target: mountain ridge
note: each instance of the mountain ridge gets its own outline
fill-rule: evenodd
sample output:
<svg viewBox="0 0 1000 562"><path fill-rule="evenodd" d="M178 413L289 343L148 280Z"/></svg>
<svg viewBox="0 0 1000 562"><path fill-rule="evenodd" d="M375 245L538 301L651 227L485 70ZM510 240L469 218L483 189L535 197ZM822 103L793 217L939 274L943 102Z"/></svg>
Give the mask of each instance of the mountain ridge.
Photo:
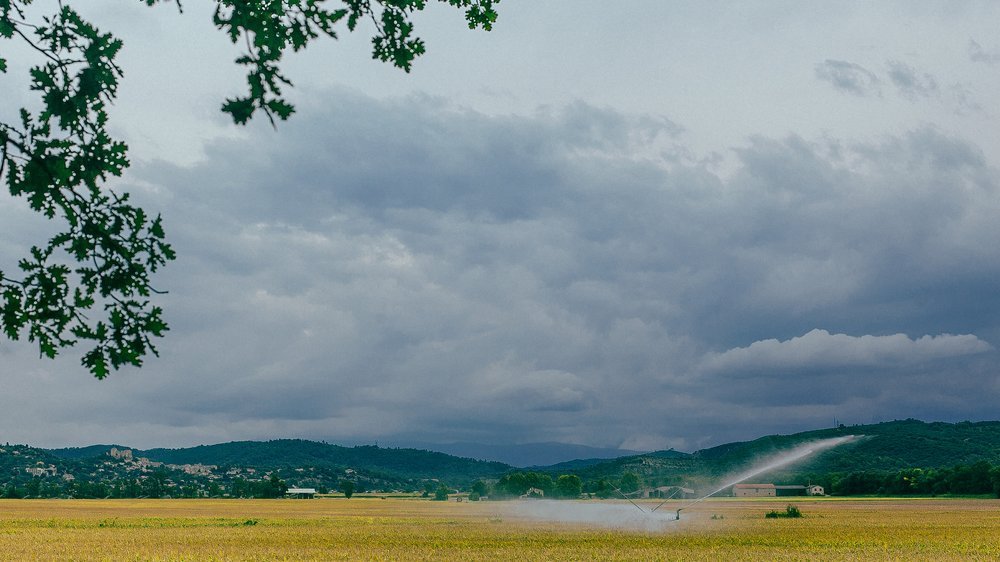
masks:
<svg viewBox="0 0 1000 562"><path fill-rule="evenodd" d="M1000 466L1000 421L962 422L929 422L907 419L873 424L820 429L784 435L766 435L753 440L723 444L689 453L671 450L620 456L610 459L584 458L523 469L507 463L462 457L421 449L362 445L351 447L298 439L283 439L267 441L240 441L183 448L132 449L135 456L170 465L202 464L223 467L253 467L265 473L293 474L295 470L308 466L332 476L348 470L363 473L371 482L386 486L402 486L406 482L440 479L458 484L469 483L478 479L494 480L516 470L529 470L554 474L576 474L586 481L621 478L625 473L634 473L648 483L680 482L707 483L808 441L848 435L865 435L864 439L827 450L765 476L780 480L798 474L824 474L866 471L890 471L911 468L937 469L984 461ZM104 461L110 444L84 447L44 450L47 455L68 461L86 460L87 454Z"/></svg>

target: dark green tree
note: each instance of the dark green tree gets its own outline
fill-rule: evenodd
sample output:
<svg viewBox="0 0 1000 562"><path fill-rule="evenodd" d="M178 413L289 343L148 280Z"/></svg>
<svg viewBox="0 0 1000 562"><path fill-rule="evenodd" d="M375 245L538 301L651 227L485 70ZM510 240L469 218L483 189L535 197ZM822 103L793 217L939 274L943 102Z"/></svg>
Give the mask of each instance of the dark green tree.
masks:
<svg viewBox="0 0 1000 562"><path fill-rule="evenodd" d="M626 472L621 477L619 485L620 490L625 493L630 493L639 490L641 483L639 477L635 474L630 472Z"/></svg>
<svg viewBox="0 0 1000 562"><path fill-rule="evenodd" d="M481 480L477 480L471 487L471 493L477 494L478 497L488 496L488 487L486 483Z"/></svg>
<svg viewBox="0 0 1000 562"><path fill-rule="evenodd" d="M435 483L432 481L426 481L423 486L421 497L430 497L431 493L433 493L435 489Z"/></svg>
<svg viewBox="0 0 1000 562"><path fill-rule="evenodd" d="M40 496L41 485L42 483L41 479L37 477L34 477L30 480L29 480L25 487L25 497L31 497L36 498Z"/></svg>
<svg viewBox="0 0 1000 562"><path fill-rule="evenodd" d="M267 479L262 482L258 496L266 498L278 498L284 496L287 491L288 487L285 481L280 478L277 474L273 474Z"/></svg>
<svg viewBox="0 0 1000 562"><path fill-rule="evenodd" d="M350 499L353 494L355 489L355 485L353 481L347 480L341 480L338 485L338 490L344 494L346 498Z"/></svg>
<svg viewBox="0 0 1000 562"><path fill-rule="evenodd" d="M435 491L434 497L434 501L447 501L450 490L445 484L441 483Z"/></svg>
<svg viewBox="0 0 1000 562"><path fill-rule="evenodd" d="M569 499L578 498L582 492L582 482L579 476L575 475L560 475L555 482L555 489L557 497Z"/></svg>
<svg viewBox="0 0 1000 562"><path fill-rule="evenodd" d="M67 0L58 1L55 13L35 19L36 10L27 9L35 0L0 0L0 39L21 41L38 59L29 71L30 89L39 95L40 110L21 109L15 122L0 122L0 178L13 196L23 198L32 209L59 225L54 236L35 246L17 263L18 273L0 268L0 328L8 339L26 338L39 346L40 355L53 359L61 349L88 342L81 363L99 380L124 365L140 366L148 353L158 353L153 341L169 330L160 307L154 304L153 275L176 256L166 239L161 217L132 204L127 193L115 193L103 185L111 176L121 176L129 164L126 145L108 133L108 106L114 101L122 71L116 61L123 42L80 17ZM292 82L281 72L280 63L287 52L300 50L319 37L336 38L338 26L353 32L365 20L374 26L372 57L410 72L414 59L425 52L425 43L414 34L413 15L426 7L428 0L217 0L213 21L234 43L246 44L246 52L234 61L247 69L245 94L226 99L221 108L238 124L244 124L260 109L272 123L286 119L295 111L281 91ZM496 19L495 0L439 0L464 11L468 27L489 30ZM0 54L0 73L7 73L9 61ZM164 0L138 0L151 6Z"/></svg>
<svg viewBox="0 0 1000 562"><path fill-rule="evenodd" d="M17 488L14 482L9 482L3 491L3 497L7 499L17 499L22 497L21 492Z"/></svg>
<svg viewBox="0 0 1000 562"><path fill-rule="evenodd" d="M141 485L141 494L150 498L160 498L167 494L167 482L169 478L169 474L164 468L160 467L155 470L146 476Z"/></svg>

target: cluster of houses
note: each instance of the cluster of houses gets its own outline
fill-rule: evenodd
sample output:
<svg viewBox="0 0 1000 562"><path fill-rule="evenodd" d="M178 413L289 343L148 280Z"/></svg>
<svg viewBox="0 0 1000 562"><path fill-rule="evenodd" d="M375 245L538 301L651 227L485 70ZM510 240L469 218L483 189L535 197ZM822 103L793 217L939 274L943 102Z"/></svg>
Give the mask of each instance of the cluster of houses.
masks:
<svg viewBox="0 0 1000 562"><path fill-rule="evenodd" d="M134 457L132 449L120 449L112 447L107 454L113 458L119 460L126 462L126 470L138 470L147 473L150 469L162 466L162 462L153 461L144 457Z"/></svg>
<svg viewBox="0 0 1000 562"><path fill-rule="evenodd" d="M126 462L126 470L138 470L143 472L147 472L152 468L164 466L164 463L151 460L145 457L135 457L131 449L119 449L113 446L107 453L111 458ZM185 464L181 465L169 464L165 465L168 469L182 471L189 475L204 476L214 479L219 477L213 473L218 467L214 465L205 465L204 464ZM253 472L252 468L247 470Z"/></svg>

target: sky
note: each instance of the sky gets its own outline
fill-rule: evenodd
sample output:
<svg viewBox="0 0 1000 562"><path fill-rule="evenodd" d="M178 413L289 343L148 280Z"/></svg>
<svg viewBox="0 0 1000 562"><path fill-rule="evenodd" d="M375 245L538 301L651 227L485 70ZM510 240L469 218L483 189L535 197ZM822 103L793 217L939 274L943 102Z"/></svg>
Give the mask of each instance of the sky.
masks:
<svg viewBox="0 0 1000 562"><path fill-rule="evenodd" d="M434 2L415 21L428 51L407 74L370 59L369 28L314 45L286 60L297 114L273 130L263 118L239 128L218 111L224 98L242 93L243 74L231 61L241 52L211 25L210 3L185 2L183 15L171 6L98 0L80 7L88 18L125 39L123 80L110 128L129 143L132 167L110 185L161 216L178 258L154 279L171 329L158 345L161 356L97 382L79 364L79 350L45 361L27 341L0 340L0 440L51 447L113 442L138 447L175 447L247 439L308 438L340 443L559 442L642 450L673 448L688 451L769 434L909 418L937 421L997 419L1000 400L1000 122L1000 3L985 1L809 2L805 1L710 2L558 0L503 0L493 32L467 30L460 12ZM6 270L51 228L5 192L0 197L0 269ZM10 73L0 78L0 116L32 103L22 79L31 56L14 48Z"/></svg>

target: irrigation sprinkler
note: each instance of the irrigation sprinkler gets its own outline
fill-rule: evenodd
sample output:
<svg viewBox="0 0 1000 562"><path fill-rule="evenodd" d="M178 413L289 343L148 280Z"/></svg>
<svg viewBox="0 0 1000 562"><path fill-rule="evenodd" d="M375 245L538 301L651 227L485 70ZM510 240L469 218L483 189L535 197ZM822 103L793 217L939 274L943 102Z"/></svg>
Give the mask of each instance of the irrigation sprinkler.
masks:
<svg viewBox="0 0 1000 562"><path fill-rule="evenodd" d="M762 465L757 466L731 479L722 486L707 494L683 505L676 510L675 521L679 521L682 510L697 504L713 496L731 486L755 476L795 462L821 451L855 440L858 436L850 435L842 437L826 439L801 445ZM653 509L648 511L644 509L616 487L612 486L618 494L628 501L641 512L651 517L653 513L661 507L681 489L677 487L674 492Z"/></svg>
<svg viewBox="0 0 1000 562"><path fill-rule="evenodd" d="M612 486L616 491L620 495L639 510L641 512L646 513L646 511L621 491L619 488Z"/></svg>
<svg viewBox="0 0 1000 562"><path fill-rule="evenodd" d="M679 487L674 489L674 491L658 505L649 512L652 513L656 511L661 507L669 500L673 498L681 489Z"/></svg>

